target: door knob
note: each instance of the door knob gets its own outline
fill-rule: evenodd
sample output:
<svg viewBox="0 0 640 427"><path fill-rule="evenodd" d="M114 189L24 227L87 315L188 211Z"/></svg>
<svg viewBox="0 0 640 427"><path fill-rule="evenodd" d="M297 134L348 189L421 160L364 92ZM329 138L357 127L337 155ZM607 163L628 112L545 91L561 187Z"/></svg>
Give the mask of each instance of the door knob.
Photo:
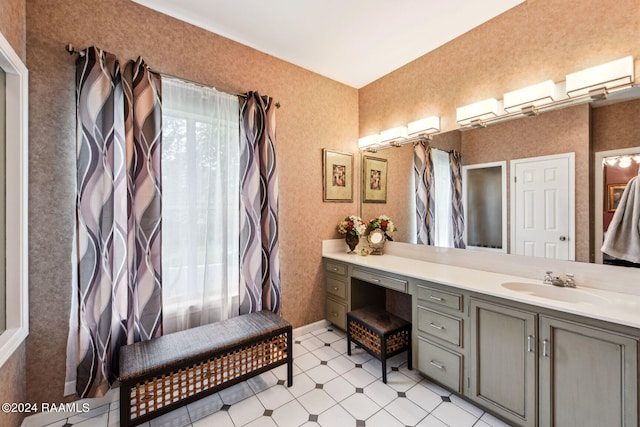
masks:
<svg viewBox="0 0 640 427"><path fill-rule="evenodd" d="M560 236L559 239L561 241L566 241L567 239L567 237L565 236Z"/></svg>

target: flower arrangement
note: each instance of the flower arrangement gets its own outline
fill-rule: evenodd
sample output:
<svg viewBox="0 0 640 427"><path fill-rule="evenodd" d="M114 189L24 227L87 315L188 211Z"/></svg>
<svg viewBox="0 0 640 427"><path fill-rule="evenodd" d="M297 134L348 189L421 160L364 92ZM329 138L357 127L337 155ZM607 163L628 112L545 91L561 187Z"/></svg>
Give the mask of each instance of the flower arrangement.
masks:
<svg viewBox="0 0 640 427"><path fill-rule="evenodd" d="M353 215L345 217L342 221L338 223L337 231L341 234L348 234L356 236L359 236L364 234L367 228L366 224L363 221L360 217Z"/></svg>
<svg viewBox="0 0 640 427"><path fill-rule="evenodd" d="M367 225L367 230L370 231L377 229L381 229L383 232L387 240L393 241L390 234L397 230L397 229L392 221L387 215L381 215L376 218L370 220Z"/></svg>

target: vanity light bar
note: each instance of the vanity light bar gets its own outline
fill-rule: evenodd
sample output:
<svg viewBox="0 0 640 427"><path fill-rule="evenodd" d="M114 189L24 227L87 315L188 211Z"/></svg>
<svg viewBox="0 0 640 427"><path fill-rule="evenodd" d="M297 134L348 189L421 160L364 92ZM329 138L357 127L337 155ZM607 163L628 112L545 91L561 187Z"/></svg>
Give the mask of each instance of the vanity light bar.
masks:
<svg viewBox="0 0 640 427"><path fill-rule="evenodd" d="M380 136L379 134L375 134L360 138L359 137L358 144L360 149L365 149L372 146L379 145L381 141Z"/></svg>
<svg viewBox="0 0 640 427"><path fill-rule="evenodd" d="M558 86L551 79L543 82L504 94L503 97L504 110L509 113L520 111L529 107L536 107L547 104L560 99L561 95Z"/></svg>
<svg viewBox="0 0 640 427"><path fill-rule="evenodd" d="M494 98L490 98L476 103L457 108L456 111L456 120L461 125L468 125L478 120L483 121L498 116L502 110L500 101L499 101Z"/></svg>
<svg viewBox="0 0 640 427"><path fill-rule="evenodd" d="M426 118L425 118L409 123L407 127L408 133L410 136L414 136L422 134L431 134L436 133L440 131L440 117L436 116L431 116Z"/></svg>
<svg viewBox="0 0 640 427"><path fill-rule="evenodd" d="M584 95L594 90L603 88L610 89L625 85L632 84L634 80L634 61L632 56L628 56L623 58L573 73L566 75L566 91L569 97L574 97Z"/></svg>
<svg viewBox="0 0 640 427"><path fill-rule="evenodd" d="M400 126L385 130L380 133L381 142L385 142L397 139L404 138L408 138L408 131L406 126Z"/></svg>

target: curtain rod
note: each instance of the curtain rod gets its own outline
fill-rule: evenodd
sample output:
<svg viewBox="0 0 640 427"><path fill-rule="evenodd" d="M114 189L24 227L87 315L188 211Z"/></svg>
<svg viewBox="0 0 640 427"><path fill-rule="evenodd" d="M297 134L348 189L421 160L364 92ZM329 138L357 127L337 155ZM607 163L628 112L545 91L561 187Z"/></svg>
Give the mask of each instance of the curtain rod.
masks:
<svg viewBox="0 0 640 427"><path fill-rule="evenodd" d="M210 85L190 80L180 77L160 72L151 68L152 67L146 67L151 71L166 77L171 78L185 82L208 88L212 88L219 91L227 94L244 98L247 98L247 95L219 89ZM80 56L80 57L84 57L85 53L86 52L75 49L70 43L65 46L66 51L71 55L76 54ZM280 109L281 105L279 101L275 103L276 108Z"/></svg>

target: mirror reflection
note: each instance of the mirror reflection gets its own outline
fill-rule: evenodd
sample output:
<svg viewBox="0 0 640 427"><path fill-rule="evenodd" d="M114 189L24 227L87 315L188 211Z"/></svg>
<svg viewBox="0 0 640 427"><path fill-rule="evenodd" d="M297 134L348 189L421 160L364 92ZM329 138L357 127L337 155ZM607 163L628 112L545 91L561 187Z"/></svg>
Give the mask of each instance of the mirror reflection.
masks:
<svg viewBox="0 0 640 427"><path fill-rule="evenodd" d="M573 157L573 171L568 171L572 187L557 189L557 199L568 199L566 228L554 236L558 246L565 244L571 248L569 259L584 262L611 262L603 258L600 250L610 213L607 209L607 187L600 181L600 186L596 186L596 174L609 166L596 165L596 158L600 153L618 150L627 150L640 145L640 88L633 87L611 99L543 113L535 117L524 117L516 120L490 125L486 128L461 131L456 130L435 135L429 143L433 147L445 150L455 150L461 153L463 167L506 161L507 188L506 193L506 252L516 254L513 230L515 216L511 184L517 171L513 170L515 162L531 159L548 159L569 154ZM385 207L363 203L361 215L366 219L384 213L392 217L399 228L394 237L396 241L416 243L416 227L413 167L413 147L409 144L400 147L381 150L374 155L388 159L389 196ZM465 212L465 225L470 225L479 220L470 206ZM640 166L632 155L628 169L636 175ZM556 173L542 167L543 179L545 171L548 179ZM613 184L627 185L628 178L615 178L621 181ZM556 216L543 217L546 220L557 220ZM496 206L489 210L499 215ZM540 205L537 198L531 205ZM467 244L473 243L467 235ZM549 251L561 251L557 248ZM550 255L544 252L541 256Z"/></svg>

